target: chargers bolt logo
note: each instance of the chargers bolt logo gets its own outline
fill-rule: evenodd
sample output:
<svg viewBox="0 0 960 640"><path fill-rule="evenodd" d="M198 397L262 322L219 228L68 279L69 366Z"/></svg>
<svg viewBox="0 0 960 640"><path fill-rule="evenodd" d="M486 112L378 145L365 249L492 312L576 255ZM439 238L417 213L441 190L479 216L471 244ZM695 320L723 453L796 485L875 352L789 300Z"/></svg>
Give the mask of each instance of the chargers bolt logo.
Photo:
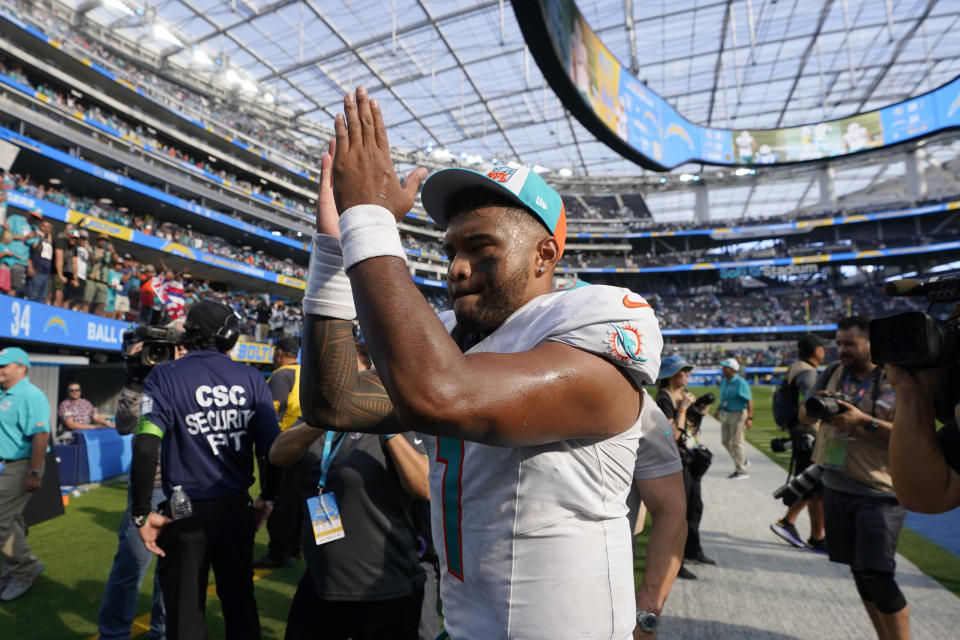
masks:
<svg viewBox="0 0 960 640"><path fill-rule="evenodd" d="M609 352L622 361L646 362L647 358L641 357L643 344L640 331L630 323L610 323L606 341Z"/></svg>

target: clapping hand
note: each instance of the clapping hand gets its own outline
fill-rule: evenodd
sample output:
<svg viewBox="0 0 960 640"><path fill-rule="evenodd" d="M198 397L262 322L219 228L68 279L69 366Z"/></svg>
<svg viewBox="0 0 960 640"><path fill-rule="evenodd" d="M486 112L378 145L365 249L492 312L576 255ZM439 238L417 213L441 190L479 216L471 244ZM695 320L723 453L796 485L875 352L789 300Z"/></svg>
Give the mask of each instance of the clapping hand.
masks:
<svg viewBox="0 0 960 640"><path fill-rule="evenodd" d="M412 209L418 188L426 175L426 170L421 168L413 169L402 186L396 175L390 154L386 131L379 105L376 100L370 100L365 87L358 87L355 93L347 93L344 97L344 113L335 117L336 143L332 162L333 195L339 214L354 206L368 204L386 207L398 221Z"/></svg>

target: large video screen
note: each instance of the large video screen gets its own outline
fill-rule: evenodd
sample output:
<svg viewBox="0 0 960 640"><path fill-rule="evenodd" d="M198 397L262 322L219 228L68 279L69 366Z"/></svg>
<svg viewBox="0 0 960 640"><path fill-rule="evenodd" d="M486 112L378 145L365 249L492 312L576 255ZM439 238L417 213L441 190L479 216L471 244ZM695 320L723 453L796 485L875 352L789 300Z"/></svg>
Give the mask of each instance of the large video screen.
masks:
<svg viewBox="0 0 960 640"><path fill-rule="evenodd" d="M960 126L960 77L929 93L880 109L836 120L778 129L733 130L703 127L689 122L661 97L631 75L601 42L572 0L539 0L546 31L554 56L581 99L588 105L590 114L632 150L642 155L641 164L660 168L672 168L691 161L723 165L765 165L809 161L866 151L927 135L943 129ZM526 3L514 1L525 36L538 32L528 26L533 12L518 7ZM558 76L544 68L543 46L537 59L548 80ZM583 109L570 109L583 121ZM562 100L567 92L557 91ZM589 130L596 130L584 121Z"/></svg>

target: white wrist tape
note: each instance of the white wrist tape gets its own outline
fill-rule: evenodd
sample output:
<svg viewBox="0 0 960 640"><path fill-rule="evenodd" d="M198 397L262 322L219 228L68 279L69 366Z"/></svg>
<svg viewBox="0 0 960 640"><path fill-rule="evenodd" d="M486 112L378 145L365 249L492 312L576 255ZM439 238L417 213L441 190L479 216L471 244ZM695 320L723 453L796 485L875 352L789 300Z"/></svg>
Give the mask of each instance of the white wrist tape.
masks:
<svg viewBox="0 0 960 640"><path fill-rule="evenodd" d="M350 282L344 270L339 239L333 236L317 233L313 237L306 288L303 299L303 314L317 315L345 320L355 320L356 315Z"/></svg>
<svg viewBox="0 0 960 640"><path fill-rule="evenodd" d="M350 208L342 214L339 221L344 265L345 270L366 259L384 256L396 256L406 261L406 255L403 248L394 216L388 209L377 205L358 205Z"/></svg>

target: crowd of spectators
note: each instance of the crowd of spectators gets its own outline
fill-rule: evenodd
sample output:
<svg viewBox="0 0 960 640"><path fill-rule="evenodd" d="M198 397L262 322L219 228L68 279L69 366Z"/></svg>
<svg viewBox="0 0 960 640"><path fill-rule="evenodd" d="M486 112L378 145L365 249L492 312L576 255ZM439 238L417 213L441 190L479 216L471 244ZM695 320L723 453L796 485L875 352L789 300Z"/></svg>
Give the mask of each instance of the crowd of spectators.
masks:
<svg viewBox="0 0 960 640"><path fill-rule="evenodd" d="M238 109L236 105L220 104L211 99L168 81L117 55L80 33L66 19L37 10L24 0L3 0L2 7L17 18L38 28L58 40L62 49L79 58L92 59L147 95L155 101L173 110L199 118L214 132L230 138L238 137L277 164L288 167L295 163L297 172L319 166L314 154L292 136L284 136L284 127L268 126L253 108ZM641 211L623 198L619 201L612 196L591 196L590 200L574 198L564 198L572 229L590 221L612 221L626 229L635 231L648 230L666 231L711 228L721 224L751 225L770 223L772 218L744 216L735 220L715 220L700 222L688 220L667 223L654 221L646 210ZM844 217L862 212L858 209L840 209L833 211L791 212L791 219L800 220L834 216ZM177 157L185 162L225 177L230 175L201 161ZM300 211L304 203L280 196L277 201ZM282 174L276 169L261 167L266 172L281 179ZM261 191L260 185L252 184L251 190L273 196L267 191ZM133 131L142 139L148 137L136 126ZM179 151L170 150L174 158L183 154ZM115 117L105 116L108 122ZM99 117L95 110L92 117Z"/></svg>
<svg viewBox="0 0 960 640"><path fill-rule="evenodd" d="M187 90L181 85L173 83L113 53L101 44L90 40L76 30L67 20L36 9L31 3L24 0L4 0L2 7L22 21L32 25L59 41L60 48L81 59L92 59L131 85L139 89L153 100L177 112L184 112L203 121L212 131L229 138L238 137L257 151L262 152L282 166L300 164L299 171L305 171L307 167L319 167L318 159L302 149L300 141L278 135L274 127L267 127L264 122L251 113L238 109L236 105L217 105L210 99ZM273 175L281 176L279 172L272 170Z"/></svg>
<svg viewBox="0 0 960 640"><path fill-rule="evenodd" d="M840 317L854 314L875 317L901 311L922 309L921 303L905 298L892 298L883 294L879 288L864 288L840 292L828 284L793 288L761 289L734 295L699 294L690 296L653 294L648 297L657 315L661 328L672 329L715 327L733 327L794 325L833 323Z"/></svg>
<svg viewBox="0 0 960 640"><path fill-rule="evenodd" d="M194 170L208 173L218 177L228 186L234 186L239 192L249 192L269 198L275 206L303 216L311 215L308 205L261 184L248 181L227 170L212 163L209 158L200 158L166 142L157 137L156 131L140 123L132 124L115 114L96 105L88 105L71 90L58 90L44 82L34 83L17 64L0 61L0 73L8 76L20 83L31 87L46 98L46 102L73 116L80 115L86 120L95 122L118 132L124 140L142 145L142 152L173 161ZM279 173L265 168L267 173L279 178Z"/></svg>
<svg viewBox="0 0 960 640"><path fill-rule="evenodd" d="M141 262L129 253L120 253L107 236L88 232L70 223L63 225L55 232L51 221L29 218L6 207L6 189L0 189L0 293L99 316L146 324L166 322L184 317L190 306L201 300L215 300L234 307L241 319L243 334L249 338L274 339L286 336L300 336L303 319L298 303L277 299L272 302L267 294L239 292L224 284L193 278L189 271L177 271L168 267L161 258L153 262Z"/></svg>
<svg viewBox="0 0 960 640"><path fill-rule="evenodd" d="M762 346L750 346L740 347L733 343L712 344L708 345L697 343L665 343L663 355L678 353L688 362L699 368L718 368L720 362L731 357L736 358L743 367L774 367L787 364L795 358L796 350L795 344L785 343L772 343Z"/></svg>
<svg viewBox="0 0 960 640"><path fill-rule="evenodd" d="M248 247L239 247L229 243L222 237L202 233L193 229L191 225L182 226L168 221L161 222L149 214L133 214L126 207L116 206L103 200L77 196L55 186L39 184L30 176L3 172L3 184L5 188L21 192L34 198L48 201L115 224L185 246L290 277L305 278L305 267L288 258L282 259L268 255L262 250L255 251Z"/></svg>

